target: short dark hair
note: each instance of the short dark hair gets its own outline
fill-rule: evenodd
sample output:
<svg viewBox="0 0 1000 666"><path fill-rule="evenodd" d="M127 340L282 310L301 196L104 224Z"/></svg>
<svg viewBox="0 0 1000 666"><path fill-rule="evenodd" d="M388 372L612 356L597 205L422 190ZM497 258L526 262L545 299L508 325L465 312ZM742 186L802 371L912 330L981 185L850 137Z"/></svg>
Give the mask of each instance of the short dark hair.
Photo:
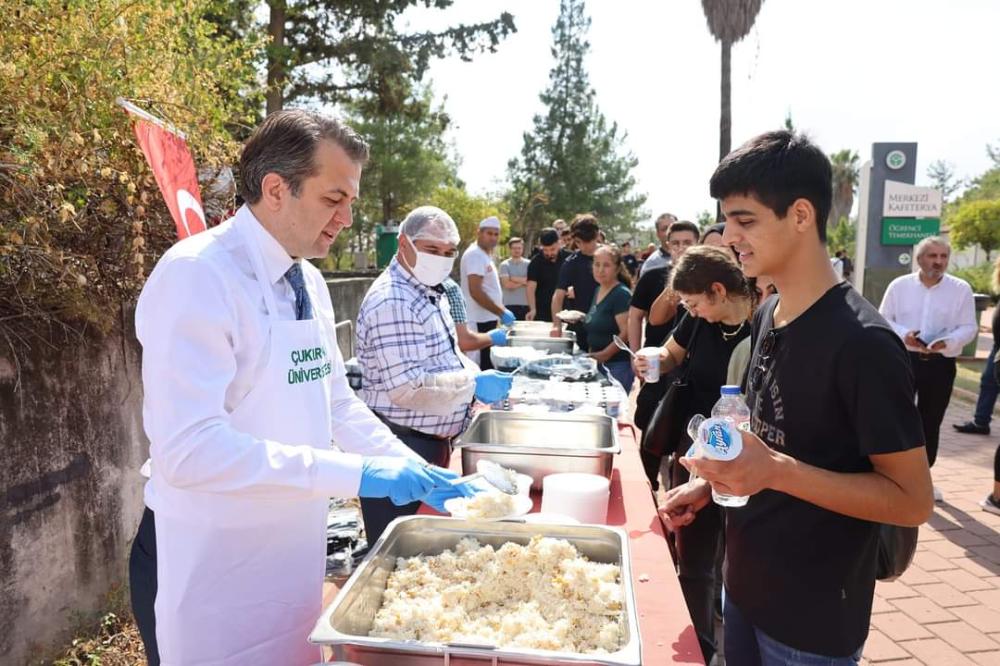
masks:
<svg viewBox="0 0 1000 666"><path fill-rule="evenodd" d="M541 245L546 246L550 246L558 242L560 237L558 232L554 228L548 227L541 230L539 238Z"/></svg>
<svg viewBox="0 0 1000 666"><path fill-rule="evenodd" d="M776 130L759 135L727 155L718 165L710 180L710 195L719 200L734 194L753 196L780 217L784 217L792 203L803 198L809 201L816 211L816 225L820 240L826 241L826 222L832 203L832 171L830 161L821 149L802 135L785 130Z"/></svg>
<svg viewBox="0 0 1000 666"><path fill-rule="evenodd" d="M724 236L725 227L725 223L717 223L709 226L704 229L701 235L699 242L703 244L708 236L714 233L717 233Z"/></svg>
<svg viewBox="0 0 1000 666"><path fill-rule="evenodd" d="M368 161L369 148L366 142L352 129L334 118L316 112L299 109L290 109L271 114L256 128L244 147L239 161L240 193L245 202L256 204L262 197L262 180L269 173L276 173L287 182L293 195L298 196L301 190L302 181L316 173L315 156L316 147L322 139L331 140L343 149L353 162L362 165Z"/></svg>
<svg viewBox="0 0 1000 666"><path fill-rule="evenodd" d="M712 283L721 283L729 294L750 298L754 295L751 286L731 252L720 247L701 245L688 249L671 270L671 289L681 294L703 294L712 295Z"/></svg>
<svg viewBox="0 0 1000 666"><path fill-rule="evenodd" d="M661 213L656 219L654 223L654 229L659 232L660 223L665 220L669 223L677 222L678 218L674 214L670 213Z"/></svg>
<svg viewBox="0 0 1000 666"><path fill-rule="evenodd" d="M673 233L686 231L693 233L696 240L699 238L699 228L693 223L689 221L675 221L670 224L667 231L667 236L668 240Z"/></svg>
<svg viewBox="0 0 1000 666"><path fill-rule="evenodd" d="M570 226L573 236L583 242L590 242L596 240L600 230L596 216L588 213L586 214L577 214L574 218Z"/></svg>

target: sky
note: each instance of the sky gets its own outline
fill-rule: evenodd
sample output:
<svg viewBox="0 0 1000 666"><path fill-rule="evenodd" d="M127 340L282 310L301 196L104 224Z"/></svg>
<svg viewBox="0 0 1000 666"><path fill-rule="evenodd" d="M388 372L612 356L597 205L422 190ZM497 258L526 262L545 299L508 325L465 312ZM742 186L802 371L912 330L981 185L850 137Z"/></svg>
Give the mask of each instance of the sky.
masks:
<svg viewBox="0 0 1000 666"><path fill-rule="evenodd" d="M732 86L733 148L760 132L779 127L790 112L794 124L830 154L844 148L856 150L864 161L870 158L873 141L914 141L918 143L917 185L930 185L925 173L929 164L939 158L952 163L958 177L974 177L991 166L984 147L989 143L1000 144L1000 90L995 31L1000 24L1000 0L765 0L752 31L732 51ZM592 20L587 68L600 110L628 133L626 144L638 159L637 190L646 194L650 220L663 211L688 220L716 207L708 192L708 180L718 159L720 47L709 34L699 0L590 0L585 7ZM429 75L433 90L454 122L449 135L461 159L459 174L474 194L503 190L507 161L520 152L523 133L531 129L533 115L543 110L538 96L548 83L552 27L558 15L559 0L458 0L447 10L412 9L402 18L411 29L431 29L491 20L505 10L514 15L518 32L500 43L497 53L474 56L472 63L453 58L433 62Z"/></svg>

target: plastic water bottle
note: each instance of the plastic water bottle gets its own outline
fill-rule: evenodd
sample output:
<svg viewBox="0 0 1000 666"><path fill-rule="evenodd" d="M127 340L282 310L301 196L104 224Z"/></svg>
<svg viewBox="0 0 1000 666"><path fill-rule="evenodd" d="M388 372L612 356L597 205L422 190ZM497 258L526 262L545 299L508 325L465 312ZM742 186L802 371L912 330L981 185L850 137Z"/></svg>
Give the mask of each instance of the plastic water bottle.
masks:
<svg viewBox="0 0 1000 666"><path fill-rule="evenodd" d="M731 423L738 430L749 431L751 411L741 395L740 387L735 385L723 385L720 390L721 394L711 411L711 419L723 419ZM742 507L748 502L748 496L735 496L716 493L713 489L713 500L720 505L730 507ZM710 439L704 449L707 457L718 457L713 455L713 449ZM738 441L739 449L742 450L742 442ZM710 436L714 434L710 430L707 434Z"/></svg>

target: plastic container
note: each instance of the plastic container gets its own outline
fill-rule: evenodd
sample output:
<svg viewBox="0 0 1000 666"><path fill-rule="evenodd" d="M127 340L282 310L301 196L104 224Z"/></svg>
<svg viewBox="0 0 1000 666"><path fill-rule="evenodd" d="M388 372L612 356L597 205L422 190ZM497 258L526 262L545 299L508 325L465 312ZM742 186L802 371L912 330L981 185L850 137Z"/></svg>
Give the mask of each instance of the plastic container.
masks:
<svg viewBox="0 0 1000 666"><path fill-rule="evenodd" d="M547 475L543 480L543 489L541 512L565 515L575 519L585 524L606 524L610 483L608 478L599 475L576 473L561 473Z"/></svg>
<svg viewBox="0 0 1000 666"><path fill-rule="evenodd" d="M703 450L707 457L722 460L731 460L737 457L742 449L742 439L738 431L743 430L749 431L751 411L741 395L740 387L735 385L723 385L720 390L720 397L711 410L711 418L704 423L721 419L733 426L731 432L727 432L719 425L712 426L706 433L706 439L702 439ZM734 507L742 507L748 502L748 496L735 496L717 493L713 489L713 500L721 506Z"/></svg>
<svg viewBox="0 0 1000 666"><path fill-rule="evenodd" d="M643 378L646 383L658 383L660 376L660 356L662 349L659 347L645 347L637 350L636 354L643 357L648 361L648 366L643 374Z"/></svg>

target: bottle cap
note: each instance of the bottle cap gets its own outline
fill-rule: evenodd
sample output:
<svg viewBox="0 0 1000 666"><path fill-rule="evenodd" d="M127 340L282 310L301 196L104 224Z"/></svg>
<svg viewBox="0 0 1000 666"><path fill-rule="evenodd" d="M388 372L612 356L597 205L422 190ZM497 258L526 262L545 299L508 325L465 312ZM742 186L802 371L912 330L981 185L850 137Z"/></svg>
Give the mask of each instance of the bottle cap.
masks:
<svg viewBox="0 0 1000 666"><path fill-rule="evenodd" d="M725 385L721 387L721 395L728 396L737 396L741 395L740 386L736 385Z"/></svg>

